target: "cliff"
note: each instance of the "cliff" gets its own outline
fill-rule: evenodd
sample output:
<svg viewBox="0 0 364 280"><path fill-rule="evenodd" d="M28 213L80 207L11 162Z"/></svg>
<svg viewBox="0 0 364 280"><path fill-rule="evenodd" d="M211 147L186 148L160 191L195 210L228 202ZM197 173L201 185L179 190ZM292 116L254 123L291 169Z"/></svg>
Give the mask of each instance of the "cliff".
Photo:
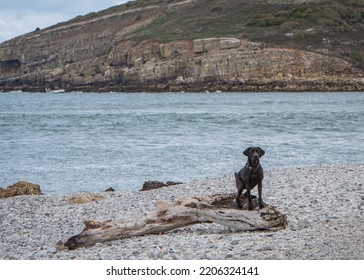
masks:
<svg viewBox="0 0 364 280"><path fill-rule="evenodd" d="M281 90L285 91L310 90L364 90L364 56L362 35L364 30L364 1L313 1L273 0L269 1L221 0L139 0L87 15L45 29L32 32L0 44L0 90L43 91L57 89L89 91L198 91L213 90L232 91Z"/></svg>

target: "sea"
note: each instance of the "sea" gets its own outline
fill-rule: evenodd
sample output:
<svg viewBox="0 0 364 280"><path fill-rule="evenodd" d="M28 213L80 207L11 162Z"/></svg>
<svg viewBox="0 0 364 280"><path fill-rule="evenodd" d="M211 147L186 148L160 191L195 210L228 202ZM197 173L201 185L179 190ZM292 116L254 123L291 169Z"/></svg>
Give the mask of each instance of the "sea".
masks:
<svg viewBox="0 0 364 280"><path fill-rule="evenodd" d="M230 175L242 168L246 161L243 151L249 146L259 146L266 152L260 162L265 170L271 170L292 167L354 163L364 163L364 92L328 93L223 93L40 93L10 92L0 94L0 187L6 187L22 180L39 184L44 194L61 194L83 192L101 192L111 187L118 191L139 191L145 181L165 181L184 182Z"/></svg>

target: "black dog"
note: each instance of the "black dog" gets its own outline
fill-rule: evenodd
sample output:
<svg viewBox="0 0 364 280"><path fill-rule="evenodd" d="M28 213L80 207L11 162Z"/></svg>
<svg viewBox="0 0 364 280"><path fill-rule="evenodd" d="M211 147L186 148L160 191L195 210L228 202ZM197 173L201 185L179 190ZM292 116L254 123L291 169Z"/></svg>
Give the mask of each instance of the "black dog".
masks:
<svg viewBox="0 0 364 280"><path fill-rule="evenodd" d="M249 147L242 153L249 158L245 166L237 173L235 173L237 191L236 201L238 208L242 208L240 197L244 189L246 189L244 196L248 198L248 205L249 211L253 209L251 190L258 184L259 203L259 207L263 208L265 205L262 199L262 183L264 176L262 167L260 164L260 159L265 153L265 151L258 147Z"/></svg>

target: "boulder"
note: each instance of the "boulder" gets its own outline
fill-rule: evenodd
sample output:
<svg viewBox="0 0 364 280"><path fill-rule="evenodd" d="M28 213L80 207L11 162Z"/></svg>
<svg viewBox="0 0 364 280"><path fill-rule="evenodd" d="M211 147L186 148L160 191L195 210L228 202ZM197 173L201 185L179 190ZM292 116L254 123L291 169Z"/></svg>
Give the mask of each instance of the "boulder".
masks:
<svg viewBox="0 0 364 280"><path fill-rule="evenodd" d="M165 183L158 181L146 181L143 185L141 191L146 191L154 189L163 188L161 187L171 186L179 184L182 184L182 182L178 182L168 181Z"/></svg>
<svg viewBox="0 0 364 280"><path fill-rule="evenodd" d="M13 196L24 195L42 195L42 193L39 185L24 181L19 181L19 182L4 189L0 187L0 198L13 197Z"/></svg>

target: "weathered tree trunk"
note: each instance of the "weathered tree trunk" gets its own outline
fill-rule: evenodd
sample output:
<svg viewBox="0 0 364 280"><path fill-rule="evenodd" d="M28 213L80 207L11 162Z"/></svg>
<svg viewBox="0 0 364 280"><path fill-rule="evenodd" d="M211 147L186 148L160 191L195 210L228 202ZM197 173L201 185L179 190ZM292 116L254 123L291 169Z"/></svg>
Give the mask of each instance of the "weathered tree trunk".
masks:
<svg viewBox="0 0 364 280"><path fill-rule="evenodd" d="M133 217L116 221L107 220L102 222L89 220L85 222L85 228L81 233L70 238L64 245L66 247L71 250L81 247L87 247L102 242L127 238L135 236L163 233L174 229L199 223L217 223L234 229L250 231L255 230L275 230L284 229L287 224L286 216L282 214L273 206L268 205L264 208L250 211L237 209L234 202L235 194L220 194L211 196L199 197L186 197L174 202L160 201L156 206L155 210L149 214L143 217Z"/></svg>

